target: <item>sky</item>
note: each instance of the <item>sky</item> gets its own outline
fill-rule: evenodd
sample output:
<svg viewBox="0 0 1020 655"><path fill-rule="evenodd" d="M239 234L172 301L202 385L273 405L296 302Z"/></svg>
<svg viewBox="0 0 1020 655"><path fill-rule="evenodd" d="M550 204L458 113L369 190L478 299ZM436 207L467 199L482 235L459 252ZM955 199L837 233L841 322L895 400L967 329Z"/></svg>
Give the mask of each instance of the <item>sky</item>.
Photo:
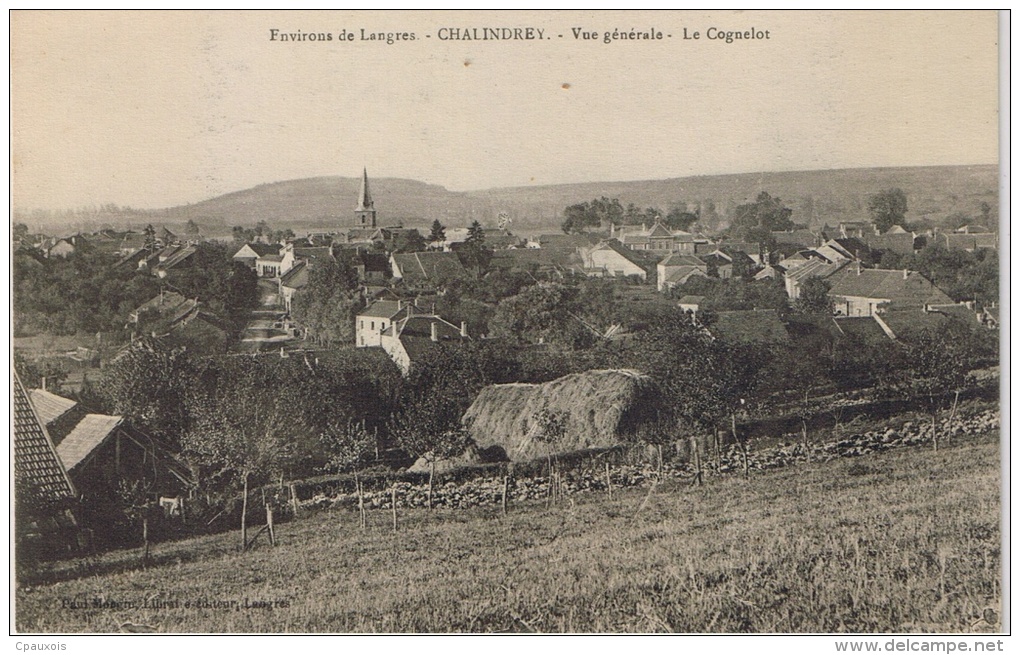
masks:
<svg viewBox="0 0 1020 655"><path fill-rule="evenodd" d="M994 12L92 12L13 11L11 18L11 106L13 202L16 209L63 209L111 203L149 209L189 203L268 182L333 175L411 178L455 190L766 171L926 165L991 164L998 162L997 18ZM449 29L542 28L542 40L486 41L443 40ZM334 40L285 42L270 39L271 31L332 34ZM753 29L770 37L730 42L708 38L709 29L744 32ZM416 40L388 43L361 39L362 28L368 33L412 32ZM603 40L615 30L662 34L662 39ZM598 40L575 39L574 28L597 33ZM355 34L355 41L338 41L340 30Z"/></svg>

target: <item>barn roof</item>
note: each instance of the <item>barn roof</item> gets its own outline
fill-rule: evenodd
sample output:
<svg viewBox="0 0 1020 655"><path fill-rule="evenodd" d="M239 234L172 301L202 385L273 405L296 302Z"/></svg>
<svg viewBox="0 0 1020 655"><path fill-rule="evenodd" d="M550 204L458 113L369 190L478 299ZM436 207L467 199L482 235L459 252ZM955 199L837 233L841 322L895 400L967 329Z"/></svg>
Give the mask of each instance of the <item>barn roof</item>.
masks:
<svg viewBox="0 0 1020 655"><path fill-rule="evenodd" d="M48 391L40 389L33 389L28 391L31 403L40 419L44 425L49 425L77 406L75 401L54 394Z"/></svg>
<svg viewBox="0 0 1020 655"><path fill-rule="evenodd" d="M68 471L72 470L86 459L109 437L122 421L122 417L93 414L87 414L61 442L57 449L60 459Z"/></svg>
<svg viewBox="0 0 1020 655"><path fill-rule="evenodd" d="M76 494L73 486L50 438L45 427L34 409L16 371L12 368L12 415L14 446L14 466L16 476L23 476L30 484L33 490L42 501L59 501L74 498Z"/></svg>

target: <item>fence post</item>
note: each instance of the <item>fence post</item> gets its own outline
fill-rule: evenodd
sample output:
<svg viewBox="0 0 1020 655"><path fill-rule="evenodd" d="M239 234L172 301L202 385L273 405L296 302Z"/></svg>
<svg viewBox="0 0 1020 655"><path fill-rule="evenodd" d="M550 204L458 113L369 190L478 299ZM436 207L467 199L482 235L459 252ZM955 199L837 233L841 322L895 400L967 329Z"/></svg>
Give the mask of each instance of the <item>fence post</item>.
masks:
<svg viewBox="0 0 1020 655"><path fill-rule="evenodd" d="M274 522L273 524L274 514L273 509L271 504L266 504L266 516L270 545L275 547L276 543L275 541Z"/></svg>
<svg viewBox="0 0 1020 655"><path fill-rule="evenodd" d="M293 482L289 484L289 488L294 517L298 519L299 513L299 504L296 490L296 486Z"/></svg>
<svg viewBox="0 0 1020 655"><path fill-rule="evenodd" d="M397 495L396 482L394 482L391 491L392 519L392 523L393 531L396 532L397 530L397 507L396 503L397 499Z"/></svg>

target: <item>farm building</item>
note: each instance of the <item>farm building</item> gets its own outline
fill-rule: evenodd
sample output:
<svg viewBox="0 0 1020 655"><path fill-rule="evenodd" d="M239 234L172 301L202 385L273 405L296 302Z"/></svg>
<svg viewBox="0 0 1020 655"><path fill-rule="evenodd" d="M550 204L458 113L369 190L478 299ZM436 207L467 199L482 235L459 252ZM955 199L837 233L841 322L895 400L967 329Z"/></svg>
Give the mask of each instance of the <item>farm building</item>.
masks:
<svg viewBox="0 0 1020 655"><path fill-rule="evenodd" d="M650 377L632 370L595 370L566 376L543 384L512 383L489 386L483 389L464 415L462 422L479 449L501 447L511 461L522 461L557 453L612 447L633 441L642 430L652 430L669 413L658 388Z"/></svg>
<svg viewBox="0 0 1020 655"><path fill-rule="evenodd" d="M31 390L28 394L30 405L36 417L43 426L53 426L52 438L47 434L63 469L74 487L82 494L108 495L114 492L122 482L129 483L139 482L151 489L153 495L175 496L187 490L191 484L191 473L187 466L179 460L173 450L161 441L136 429L121 417L87 413L73 401L43 390Z"/></svg>
<svg viewBox="0 0 1020 655"><path fill-rule="evenodd" d="M17 374L12 367L11 393L12 397L12 423L14 444L15 508L16 535L19 559L27 554L20 550L30 545L34 555L74 547L77 532L77 522L72 510L76 505L77 492L58 456L54 445L41 419L33 407L28 395Z"/></svg>

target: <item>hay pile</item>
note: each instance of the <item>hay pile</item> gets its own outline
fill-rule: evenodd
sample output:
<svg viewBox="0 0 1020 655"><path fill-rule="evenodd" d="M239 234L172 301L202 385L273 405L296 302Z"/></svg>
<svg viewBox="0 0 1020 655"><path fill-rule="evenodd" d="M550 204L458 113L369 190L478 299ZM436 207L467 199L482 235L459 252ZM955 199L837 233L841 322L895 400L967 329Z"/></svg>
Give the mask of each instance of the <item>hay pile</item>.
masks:
<svg viewBox="0 0 1020 655"><path fill-rule="evenodd" d="M461 420L480 449L500 445L511 461L522 461L555 453L562 453L593 448L608 448L632 441L635 434L644 429L653 429L666 413L661 394L651 377L632 370L595 370L566 376L543 384L516 383L491 386L484 388ZM545 443L549 415L561 426L550 443Z"/></svg>

